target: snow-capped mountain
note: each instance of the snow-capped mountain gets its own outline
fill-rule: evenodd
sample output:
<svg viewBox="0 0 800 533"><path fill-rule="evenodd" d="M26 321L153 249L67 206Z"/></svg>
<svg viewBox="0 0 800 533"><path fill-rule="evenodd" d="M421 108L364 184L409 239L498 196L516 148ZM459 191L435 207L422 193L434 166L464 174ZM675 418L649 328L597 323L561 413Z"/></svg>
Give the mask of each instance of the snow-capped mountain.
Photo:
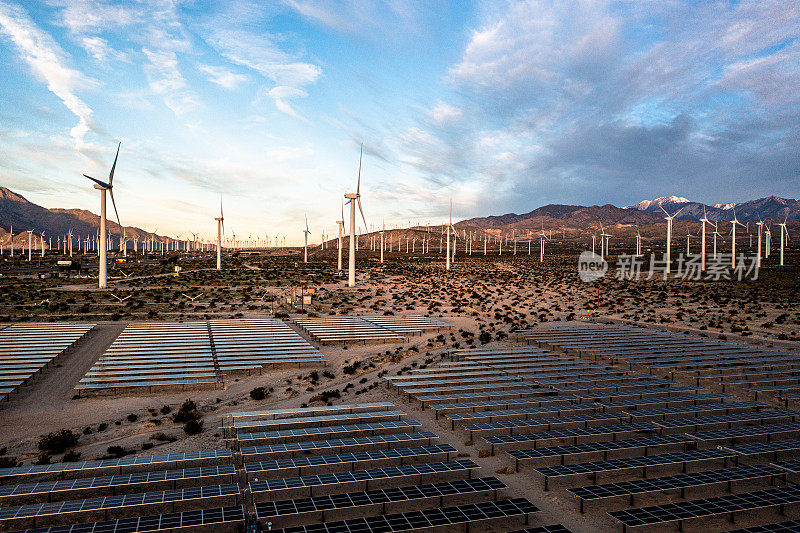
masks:
<svg viewBox="0 0 800 533"><path fill-rule="evenodd" d="M772 196L740 203L728 203L706 204L691 201L685 198L677 196L669 196L655 199L651 201L645 200L629 208L646 213L657 214L663 213L662 209L673 215L677 213L676 220L699 220L705 214L712 220L732 220L735 214L739 220L764 220L789 218L790 219L800 218L800 199L788 199Z"/></svg>

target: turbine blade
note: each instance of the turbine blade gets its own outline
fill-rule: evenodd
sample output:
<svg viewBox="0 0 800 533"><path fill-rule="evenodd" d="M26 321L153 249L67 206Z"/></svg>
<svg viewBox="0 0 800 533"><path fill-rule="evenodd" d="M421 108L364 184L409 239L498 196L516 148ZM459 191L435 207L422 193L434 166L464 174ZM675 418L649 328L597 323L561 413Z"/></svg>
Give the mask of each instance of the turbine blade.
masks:
<svg viewBox="0 0 800 533"><path fill-rule="evenodd" d="M113 189L109 189L109 191L112 202L113 207L117 218L118 224L121 229L121 223L119 218L117 209L115 203L115 201L113 193Z"/></svg>
<svg viewBox="0 0 800 533"><path fill-rule="evenodd" d="M357 199L358 207L362 217L365 227L366 230L367 226L364 215L360 199L360 195Z"/></svg>
<svg viewBox="0 0 800 533"><path fill-rule="evenodd" d="M356 194L360 194L360 180L362 164L363 152L363 143L361 143L360 153L359 164L358 177Z"/></svg>
<svg viewBox="0 0 800 533"><path fill-rule="evenodd" d="M113 179L119 153L119 152L121 145L121 141L118 145L118 148L116 154L109 177L109 187L113 186Z"/></svg>
<svg viewBox="0 0 800 533"><path fill-rule="evenodd" d="M105 188L110 188L112 187L108 184L85 174L84 173L84 177L85 177Z"/></svg>

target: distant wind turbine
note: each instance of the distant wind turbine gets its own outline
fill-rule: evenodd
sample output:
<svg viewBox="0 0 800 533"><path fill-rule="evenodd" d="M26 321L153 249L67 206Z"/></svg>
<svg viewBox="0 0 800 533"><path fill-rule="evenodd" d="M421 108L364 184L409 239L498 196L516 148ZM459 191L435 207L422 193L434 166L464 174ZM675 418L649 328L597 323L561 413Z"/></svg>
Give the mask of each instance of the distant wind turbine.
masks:
<svg viewBox="0 0 800 533"><path fill-rule="evenodd" d="M667 226L666 243L665 274L668 276L671 270L671 248L672 232L673 220L680 212L683 208L677 211L674 215L670 215L663 207L664 206L659 205L660 209L666 214Z"/></svg>
<svg viewBox="0 0 800 533"><path fill-rule="evenodd" d="M304 232L303 230L304 236L304 263L308 263L307 256L308 236L310 233L309 226L308 228L307 214L305 217L306 226Z"/></svg>
<svg viewBox="0 0 800 533"><path fill-rule="evenodd" d="M215 218L218 223L217 251L216 266L216 270L221 270L222 248L222 241L224 233L224 219L222 201L222 197L220 200L220 216Z"/></svg>
<svg viewBox="0 0 800 533"><path fill-rule="evenodd" d="M789 238L786 223L789 217L786 217L783 223L778 224L781 229L780 240L780 266L784 266L784 245L788 242Z"/></svg>

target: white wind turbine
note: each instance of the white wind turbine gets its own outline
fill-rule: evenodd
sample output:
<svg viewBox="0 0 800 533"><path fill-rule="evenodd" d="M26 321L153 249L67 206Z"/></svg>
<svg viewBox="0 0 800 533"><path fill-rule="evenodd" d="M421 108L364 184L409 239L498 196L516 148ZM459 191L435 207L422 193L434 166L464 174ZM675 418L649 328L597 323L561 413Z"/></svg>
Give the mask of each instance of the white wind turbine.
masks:
<svg viewBox="0 0 800 533"><path fill-rule="evenodd" d="M789 237L786 223L789 217L786 217L783 223L778 224L781 229L780 240L780 266L784 266L784 248L786 242L787 244Z"/></svg>
<svg viewBox="0 0 800 533"><path fill-rule="evenodd" d="M14 254L13 231L13 224L12 226L11 224L9 233L10 253L10 257L14 258Z"/></svg>
<svg viewBox="0 0 800 533"><path fill-rule="evenodd" d="M28 240L28 261L32 261L32 240L33 230L28 230L29 237Z"/></svg>
<svg viewBox="0 0 800 533"><path fill-rule="evenodd" d="M540 239L540 263L543 263L544 253L544 244L546 240L550 240L547 235L544 231L543 227L542 225L542 229L539 235Z"/></svg>
<svg viewBox="0 0 800 533"><path fill-rule="evenodd" d="M638 227L637 225L636 246L636 253L637 257L642 255L641 250L641 240L642 240L640 232Z"/></svg>
<svg viewBox="0 0 800 533"><path fill-rule="evenodd" d="M381 236L380 245L380 263L383 264L384 262L384 242L385 236L384 238L385 232L385 219L383 222L383 227L380 232L380 238Z"/></svg>
<svg viewBox="0 0 800 533"><path fill-rule="evenodd" d="M45 247L44 236L44 232L41 232L40 235L41 253L40 257L45 257Z"/></svg>
<svg viewBox="0 0 800 533"><path fill-rule="evenodd" d="M449 222L446 226L446 270L450 271L451 267L451 253L450 236L452 228L452 199L451 197L450 204Z"/></svg>
<svg viewBox="0 0 800 533"><path fill-rule="evenodd" d="M756 224L758 226L757 245L757 250L756 267L760 268L761 264L762 254L762 237L763 221L759 220Z"/></svg>
<svg viewBox="0 0 800 533"><path fill-rule="evenodd" d="M342 241L344 226L344 214L343 207L344 203L342 201L341 214L341 219L336 221L338 229L338 272L341 273L342 269Z"/></svg>
<svg viewBox="0 0 800 533"><path fill-rule="evenodd" d="M706 270L706 223L711 224L711 221L707 217L706 211L704 206L704 212L703 217L704 218L700 219L701 225L701 270L704 271Z"/></svg>
<svg viewBox="0 0 800 533"><path fill-rule="evenodd" d="M363 142L360 151L359 165L357 185L357 189L355 193L349 193L344 195L350 205L350 243L348 263L348 286L351 287L355 286L355 262L356 242L355 207L357 202L360 213L364 222L364 226L367 227L360 199L360 181L363 153Z"/></svg>
<svg viewBox="0 0 800 533"><path fill-rule="evenodd" d="M732 221L731 220L732 226L731 233L732 237L731 268L736 268L736 226L738 225L744 227L746 226L740 223L737 218L734 209L734 217Z"/></svg>
<svg viewBox="0 0 800 533"><path fill-rule="evenodd" d="M665 275L669 275L671 268L671 250L672 230L673 220L680 212L683 208L679 209L674 215L671 215L660 205L661 210L665 213L666 217L667 225L666 240Z"/></svg>
<svg viewBox="0 0 800 533"><path fill-rule="evenodd" d="M307 246L308 236L310 233L307 220L307 214L305 217L306 227L303 233L304 233L304 263L307 263Z"/></svg>
<svg viewBox="0 0 800 533"><path fill-rule="evenodd" d="M220 216L215 218L218 223L217 251L216 264L216 269L221 271L222 259L222 240L224 233L224 217L223 213L222 198L220 201Z"/></svg>
<svg viewBox="0 0 800 533"><path fill-rule="evenodd" d="M98 285L101 289L107 287L107 242L106 219L106 191L109 192L118 222L121 227L113 193L113 178L121 144L119 143L113 165L109 175L109 179L108 184L84 174L84 176L95 183L94 188L100 191L101 202L100 225L100 232L99 243L100 251L99 268Z"/></svg>

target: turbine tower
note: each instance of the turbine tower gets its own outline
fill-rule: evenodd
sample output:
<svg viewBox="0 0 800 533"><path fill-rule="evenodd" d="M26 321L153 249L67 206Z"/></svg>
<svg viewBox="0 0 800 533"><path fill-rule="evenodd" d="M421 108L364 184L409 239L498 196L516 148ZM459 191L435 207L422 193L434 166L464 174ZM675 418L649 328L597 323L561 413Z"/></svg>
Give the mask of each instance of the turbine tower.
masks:
<svg viewBox="0 0 800 533"><path fill-rule="evenodd" d="M745 226L739 222L734 211L734 217L732 221L732 239L731 268L736 268L736 228L737 224L743 227Z"/></svg>
<svg viewBox="0 0 800 533"><path fill-rule="evenodd" d="M342 269L342 242L344 223L344 214L343 207L344 203L342 201L341 216L340 220L336 221L338 229L338 272L341 273Z"/></svg>
<svg viewBox="0 0 800 533"><path fill-rule="evenodd" d="M683 208L677 211L674 215L670 215L663 207L664 206L659 206L666 216L667 224L666 240L665 275L668 276L671 270L671 248L672 230L673 220L680 212Z"/></svg>
<svg viewBox="0 0 800 533"><path fill-rule="evenodd" d="M216 269L221 271L221 258L222 240L224 232L224 220L222 202L222 198L220 201L220 216L215 218L218 223L217 253L216 262Z"/></svg>
<svg viewBox="0 0 800 533"><path fill-rule="evenodd" d="M780 266L784 266L784 248L785 244L789 239L788 231L786 225L788 218L787 216L783 223L778 224L781 229L780 240Z"/></svg>
<svg viewBox="0 0 800 533"><path fill-rule="evenodd" d="M707 216L706 211L704 206L704 212L703 217L704 218L700 219L701 225L701 270L704 271L706 270L706 223L711 223Z"/></svg>
<svg viewBox="0 0 800 533"><path fill-rule="evenodd" d="M452 197L450 203L450 208L449 223L447 224L446 235L447 244L446 245L446 270L450 271L451 267L451 256L450 235L452 227Z"/></svg>
<svg viewBox="0 0 800 533"><path fill-rule="evenodd" d="M121 227L113 193L113 178L121 144L119 143L113 165L109 175L109 179L108 184L84 174L84 176L95 183L94 188L100 191L101 204L99 246L99 264L98 287L102 289L107 287L107 241L106 218L106 190L110 195L119 226Z"/></svg>
<svg viewBox="0 0 800 533"><path fill-rule="evenodd" d="M308 236L310 233L307 220L307 214L305 217L306 227L304 231L304 263L307 263L307 246Z"/></svg>
<svg viewBox="0 0 800 533"><path fill-rule="evenodd" d="M350 245L348 263L348 286L351 287L355 286L355 254L356 248L355 207L357 202L360 213L364 222L364 226L367 227L360 199L360 181L363 153L363 144L362 142L360 152L359 165L357 185L357 189L355 193L344 194L350 205Z"/></svg>
<svg viewBox="0 0 800 533"><path fill-rule="evenodd" d="M756 224L758 227L757 246L757 250L756 267L760 268L761 264L762 254L762 237L763 221L759 220Z"/></svg>

